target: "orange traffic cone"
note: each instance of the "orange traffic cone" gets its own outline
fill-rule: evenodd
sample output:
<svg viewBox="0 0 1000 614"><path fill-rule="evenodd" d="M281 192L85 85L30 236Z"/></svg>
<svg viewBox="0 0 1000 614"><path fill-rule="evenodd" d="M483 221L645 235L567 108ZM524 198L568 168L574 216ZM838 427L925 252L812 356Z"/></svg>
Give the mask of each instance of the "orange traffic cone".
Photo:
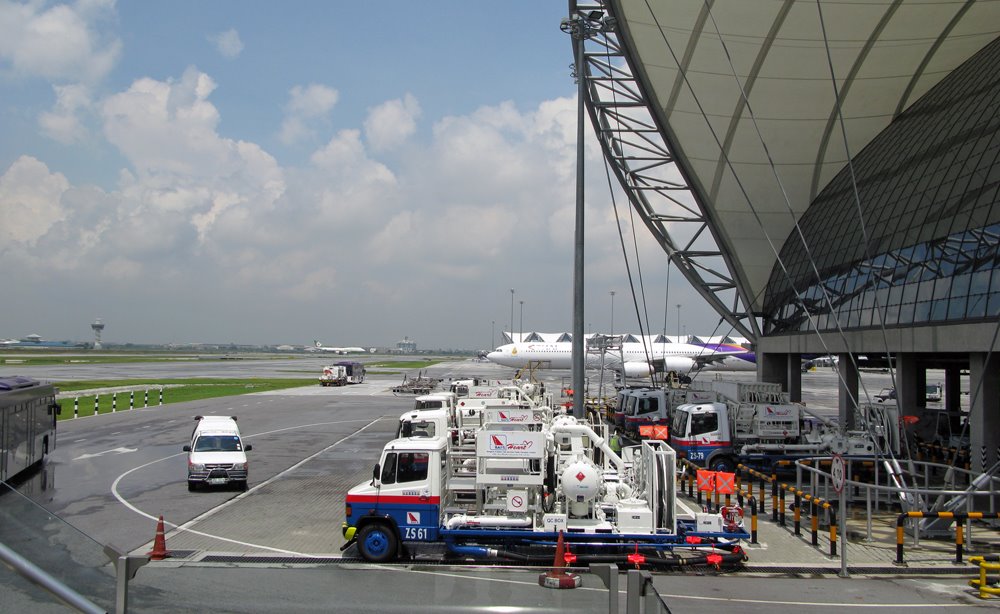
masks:
<svg viewBox="0 0 1000 614"><path fill-rule="evenodd" d="M539 576L539 585L548 588L567 589L580 587L582 580L579 575L564 571L566 563L566 559L564 551L563 531L559 531L554 561L552 570Z"/></svg>
<svg viewBox="0 0 1000 614"><path fill-rule="evenodd" d="M166 549L165 540L164 522L162 514L160 515L158 520L154 542L153 549L147 553L151 560L162 560L171 556L171 552Z"/></svg>

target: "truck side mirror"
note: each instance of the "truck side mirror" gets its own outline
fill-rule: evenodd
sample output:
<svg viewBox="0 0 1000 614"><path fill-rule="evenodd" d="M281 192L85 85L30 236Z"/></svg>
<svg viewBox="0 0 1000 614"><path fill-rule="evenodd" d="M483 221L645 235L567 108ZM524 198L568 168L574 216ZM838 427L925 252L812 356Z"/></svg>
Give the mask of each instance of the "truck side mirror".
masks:
<svg viewBox="0 0 1000 614"><path fill-rule="evenodd" d="M379 479L380 481L380 475L381 471L380 464L376 463L373 468L373 474L371 485L378 487L380 486Z"/></svg>
<svg viewBox="0 0 1000 614"><path fill-rule="evenodd" d="M252 444L246 444L244 448L244 451L247 452L251 451L253 448Z"/></svg>
<svg viewBox="0 0 1000 614"><path fill-rule="evenodd" d="M186 445L181 449L185 452L191 452L191 447L190 445Z"/></svg>

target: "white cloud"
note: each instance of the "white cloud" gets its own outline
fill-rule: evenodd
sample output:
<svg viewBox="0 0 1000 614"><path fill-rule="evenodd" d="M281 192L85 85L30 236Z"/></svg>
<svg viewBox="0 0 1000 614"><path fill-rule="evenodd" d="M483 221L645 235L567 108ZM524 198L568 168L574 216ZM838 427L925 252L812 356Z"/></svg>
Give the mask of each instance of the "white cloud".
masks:
<svg viewBox="0 0 1000 614"><path fill-rule="evenodd" d="M69 182L63 175L51 172L45 164L30 156L22 156L12 164L0 178L0 254L5 247L34 245L56 223L65 218L66 212L60 200L69 187Z"/></svg>
<svg viewBox="0 0 1000 614"><path fill-rule="evenodd" d="M235 59L243 52L244 45L237 31L232 28L223 32L210 36L209 39L215 45L218 52L224 57L228 59Z"/></svg>
<svg viewBox="0 0 1000 614"><path fill-rule="evenodd" d="M73 185L37 159L24 156L0 174L0 255L5 265L20 265L38 277L75 287L100 288L128 306L128 313L169 319L182 312L202 337L238 324L247 331L233 340L252 340L262 322L280 321L281 341L352 332L328 329L331 312L356 314L373 323L342 343L373 343L373 327L400 338L405 334L422 337L484 323L488 335L491 302L503 301L510 286L529 299L526 310L539 309L543 295L564 295L571 263L576 107L571 99L554 100L524 112L508 102L437 121L425 139L416 135L420 103L412 95L373 106L364 125L340 130L314 150L303 167L284 167L259 145L219 135L220 114L212 100L215 83L208 75L190 68L176 79L144 78L92 105L106 140L120 152L127 165L113 189ZM593 194L588 200L588 256L596 279L620 278L618 233L606 209L604 178L592 172ZM308 128L326 118L338 101L336 90L318 85L293 88L285 111ZM56 110L85 109L83 92L61 90ZM121 338L167 340L155 325ZM549 329L566 328L558 313ZM461 294L464 307L456 310L455 295ZM115 312L101 309L101 315L111 319ZM137 283L156 279L152 287ZM391 149L391 160L379 155Z"/></svg>
<svg viewBox="0 0 1000 614"><path fill-rule="evenodd" d="M305 87L296 86L291 89L289 95L289 100L285 108L285 115L279 135L279 139L286 144L292 144L301 140L311 137L315 134L312 126L317 122L322 122L337 103L339 96L338 90L319 84L311 84Z"/></svg>
<svg viewBox="0 0 1000 614"><path fill-rule="evenodd" d="M39 117L39 125L43 134L63 144L69 144L81 141L87 136L87 131L82 122L80 116L81 112L90 110L91 104L90 95L87 86L77 85L54 86L56 101L51 111L43 112Z"/></svg>
<svg viewBox="0 0 1000 614"><path fill-rule="evenodd" d="M0 59L19 74L69 82L95 82L105 77L117 62L123 45L117 38L103 34L101 29L102 22L114 16L114 3L91 0L80 1L74 4L61 4L48 7L38 1L23 3L0 0Z"/></svg>
<svg viewBox="0 0 1000 614"><path fill-rule="evenodd" d="M366 138L376 152L394 149L407 140L416 131L416 121L422 112L415 97L408 93L401 99L388 101L370 110L364 124Z"/></svg>

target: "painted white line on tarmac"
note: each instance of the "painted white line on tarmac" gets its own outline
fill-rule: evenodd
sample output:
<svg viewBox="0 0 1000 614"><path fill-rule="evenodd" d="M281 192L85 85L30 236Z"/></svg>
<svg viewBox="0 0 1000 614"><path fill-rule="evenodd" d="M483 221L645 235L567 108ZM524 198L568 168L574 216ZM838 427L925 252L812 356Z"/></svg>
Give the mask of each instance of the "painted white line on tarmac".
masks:
<svg viewBox="0 0 1000 614"><path fill-rule="evenodd" d="M177 525L164 521L164 525L168 525L177 532L185 531L193 534L243 546L257 548L269 551L315 559L319 555L302 553L231 539L194 530L189 527L247 496L253 491L276 480L314 458L367 429L385 417L379 417L323 449L310 456L232 499L181 525ZM128 509L150 520L158 521L159 517L143 511L126 500L118 491L118 486L122 479L132 473L157 463L186 454L181 452L146 463L124 472L115 479L111 488L112 495ZM290 427L244 436L244 439L298 429L334 424L340 424L363 421L363 419L326 422Z"/></svg>

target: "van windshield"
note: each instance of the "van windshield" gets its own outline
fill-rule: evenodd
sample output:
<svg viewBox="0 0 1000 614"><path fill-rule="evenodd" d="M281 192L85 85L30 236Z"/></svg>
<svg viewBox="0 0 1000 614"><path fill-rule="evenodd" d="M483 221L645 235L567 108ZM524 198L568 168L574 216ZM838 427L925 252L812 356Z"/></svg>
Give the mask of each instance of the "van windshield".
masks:
<svg viewBox="0 0 1000 614"><path fill-rule="evenodd" d="M218 435L214 436L204 435L197 438L193 451L199 452L219 452L242 451L242 446L238 436Z"/></svg>

